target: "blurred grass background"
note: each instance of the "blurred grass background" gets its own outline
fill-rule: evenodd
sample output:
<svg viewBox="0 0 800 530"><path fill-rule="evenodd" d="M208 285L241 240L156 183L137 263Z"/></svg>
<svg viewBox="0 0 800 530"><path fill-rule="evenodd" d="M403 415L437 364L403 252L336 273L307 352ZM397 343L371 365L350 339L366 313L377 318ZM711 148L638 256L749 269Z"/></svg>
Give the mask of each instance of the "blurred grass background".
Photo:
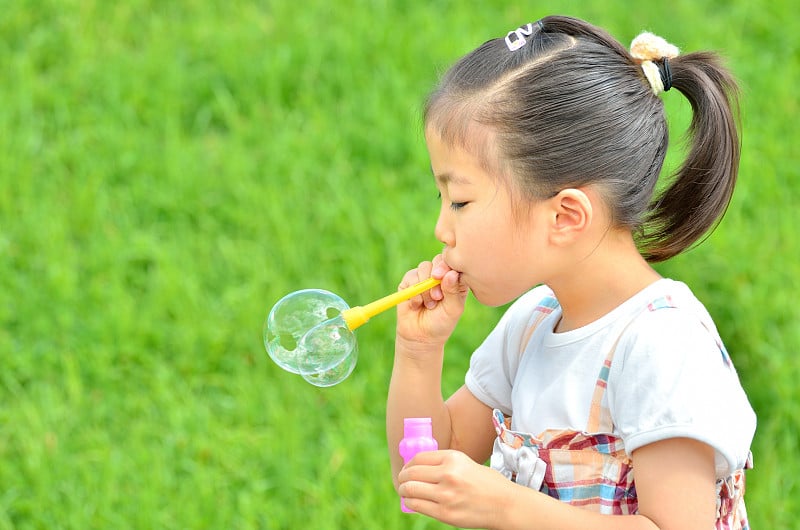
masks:
<svg viewBox="0 0 800 530"><path fill-rule="evenodd" d="M356 306L394 290L403 272L438 251L432 232L438 206L420 128L420 105L440 73L457 58L485 40L548 14L571 14L605 27L625 44L643 28L661 34L685 50L718 49L727 57L743 88L743 155L739 186L723 224L702 246L660 267L664 274L689 282L714 316L760 418L747 497L753 528L794 528L800 516L800 365L798 205L800 190L797 136L800 19L792 2L687 0L633 6L623 1L526 3L430 1L184 1L0 0L0 529L233 529L444 528L433 520L401 514L391 483L384 433L384 404L392 358L393 317L386 314L359 330L360 364L347 382L321 390L276 367L264 353L260 335L266 312L283 294L306 287L328 288ZM471 301L446 357L446 392L460 386L470 353L499 318L501 310L484 308ZM687 106L678 93L665 95L677 140L688 119Z"/></svg>

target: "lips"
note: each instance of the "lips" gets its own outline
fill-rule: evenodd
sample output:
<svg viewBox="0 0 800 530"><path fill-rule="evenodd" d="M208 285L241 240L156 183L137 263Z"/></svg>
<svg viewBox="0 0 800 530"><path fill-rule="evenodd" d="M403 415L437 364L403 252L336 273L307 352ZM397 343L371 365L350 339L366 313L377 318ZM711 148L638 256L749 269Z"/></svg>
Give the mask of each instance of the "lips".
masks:
<svg viewBox="0 0 800 530"><path fill-rule="evenodd" d="M461 272L450 259L449 256L452 253L447 251L445 248L442 252L442 259L445 265L446 265L450 268L457 271L457 272Z"/></svg>

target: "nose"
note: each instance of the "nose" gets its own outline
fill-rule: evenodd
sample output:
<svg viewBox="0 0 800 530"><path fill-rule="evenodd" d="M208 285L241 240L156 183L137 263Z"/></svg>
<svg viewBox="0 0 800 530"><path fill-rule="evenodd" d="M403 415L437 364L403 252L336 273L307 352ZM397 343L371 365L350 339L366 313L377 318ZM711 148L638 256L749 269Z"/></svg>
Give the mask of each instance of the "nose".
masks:
<svg viewBox="0 0 800 530"><path fill-rule="evenodd" d="M435 235L436 239L445 245L451 247L455 246L455 242L454 233L448 217L448 213L443 205L435 227Z"/></svg>

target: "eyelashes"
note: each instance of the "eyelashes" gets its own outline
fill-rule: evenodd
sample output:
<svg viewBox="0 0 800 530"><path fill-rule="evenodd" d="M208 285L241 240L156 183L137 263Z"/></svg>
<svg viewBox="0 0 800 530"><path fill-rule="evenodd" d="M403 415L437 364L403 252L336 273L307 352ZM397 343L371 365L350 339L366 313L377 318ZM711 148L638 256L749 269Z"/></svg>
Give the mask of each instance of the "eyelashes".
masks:
<svg viewBox="0 0 800 530"><path fill-rule="evenodd" d="M457 211L465 207L468 203L469 202L451 202L450 205L450 209L454 211ZM437 200L441 200L442 196L441 197L441 192L437 192Z"/></svg>

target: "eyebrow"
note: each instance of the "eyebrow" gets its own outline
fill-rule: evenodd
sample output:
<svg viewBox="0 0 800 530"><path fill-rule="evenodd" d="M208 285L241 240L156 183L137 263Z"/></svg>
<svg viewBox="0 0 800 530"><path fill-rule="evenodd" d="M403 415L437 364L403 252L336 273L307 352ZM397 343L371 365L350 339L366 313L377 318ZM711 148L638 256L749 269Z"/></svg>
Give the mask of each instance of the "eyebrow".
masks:
<svg viewBox="0 0 800 530"><path fill-rule="evenodd" d="M433 172L433 168L431 166L431 171L435 178L437 182L443 185L448 183L461 184L470 184L470 180L465 177L447 172L436 174Z"/></svg>

